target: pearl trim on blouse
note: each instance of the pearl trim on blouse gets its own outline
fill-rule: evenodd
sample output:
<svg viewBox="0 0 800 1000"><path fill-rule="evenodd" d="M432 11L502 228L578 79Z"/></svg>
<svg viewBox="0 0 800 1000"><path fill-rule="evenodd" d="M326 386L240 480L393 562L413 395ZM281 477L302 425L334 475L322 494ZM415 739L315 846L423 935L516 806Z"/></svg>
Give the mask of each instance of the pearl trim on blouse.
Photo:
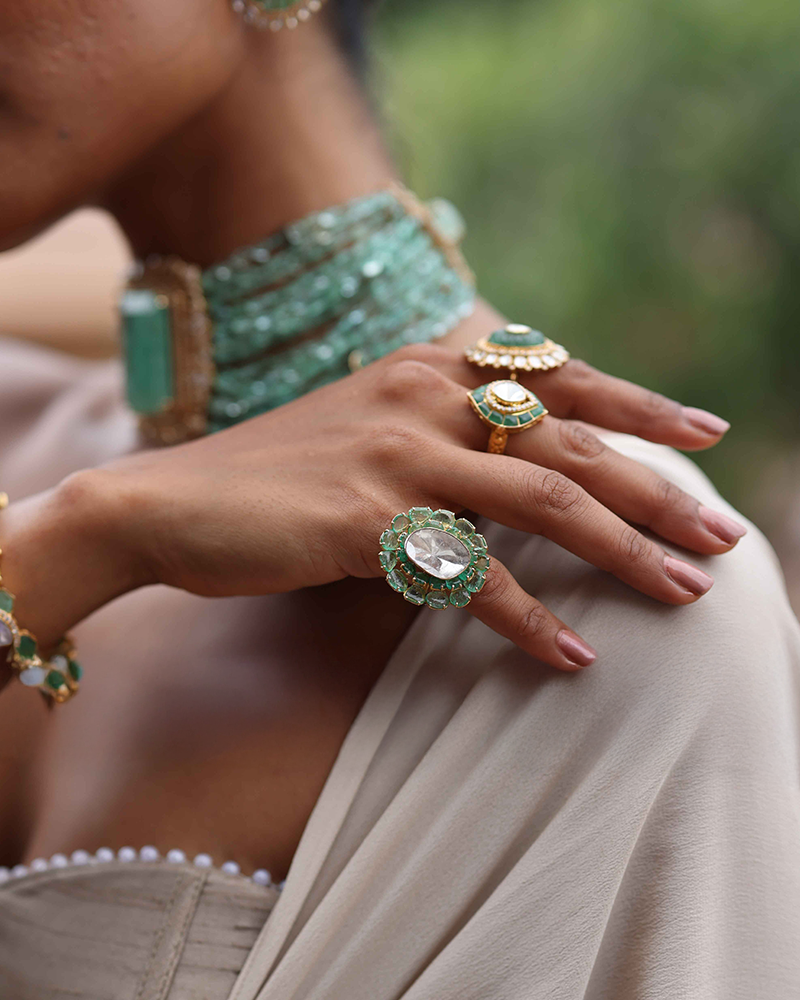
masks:
<svg viewBox="0 0 800 1000"><path fill-rule="evenodd" d="M152 846L144 846L137 852L133 847L122 847L116 853L109 848L104 847L97 850L93 856L85 850L75 850L68 858L65 854L57 853L49 859L35 858L28 866L20 864L10 868L0 867L0 885L14 879L19 879L31 874L58 869L110 863L116 861L124 863L139 861L149 863L185 864L190 863L185 853L178 849L171 849L163 859L158 850ZM284 890L285 880L277 884L273 883L270 873L264 869L257 869L248 880L263 887L273 887L280 891ZM202 853L195 856L191 863L198 868L208 869L214 867L213 858L208 854ZM243 877L239 865L233 861L227 861L220 866L220 870L226 874Z"/></svg>

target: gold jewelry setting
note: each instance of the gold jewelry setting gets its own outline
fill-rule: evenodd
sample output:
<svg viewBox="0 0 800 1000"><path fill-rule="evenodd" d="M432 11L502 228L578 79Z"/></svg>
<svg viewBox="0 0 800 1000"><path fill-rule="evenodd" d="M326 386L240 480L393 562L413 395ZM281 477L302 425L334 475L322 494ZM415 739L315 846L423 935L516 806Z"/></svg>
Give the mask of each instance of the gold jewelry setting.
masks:
<svg viewBox="0 0 800 1000"><path fill-rule="evenodd" d="M468 400L479 419L492 430L486 451L493 454L504 454L509 434L520 433L538 424L549 412L535 394L516 381L508 379L495 381L468 391Z"/></svg>
<svg viewBox="0 0 800 1000"><path fill-rule="evenodd" d="M211 326L199 268L174 257L154 256L136 266L120 301L123 345L126 361L126 386L128 402L139 415L139 425L143 438L150 445L171 445L206 434L208 404L215 375Z"/></svg>
<svg viewBox="0 0 800 1000"><path fill-rule="evenodd" d="M522 324L508 324L504 329L496 331L481 339L474 345L465 349L465 356L470 363L480 367L488 367L499 370L509 369L511 379L516 379L516 371L545 371L559 368L570 359L570 354L566 349L547 338L540 332Z"/></svg>
<svg viewBox="0 0 800 1000"><path fill-rule="evenodd" d="M83 670L76 659L75 647L69 637L62 639L53 655L48 659L42 658L38 651L36 638L26 629L20 627L13 613L15 598L4 586L0 575L0 663L11 667L23 685L39 690L48 702L62 703L70 699L78 690ZM0 511L8 505L8 496L0 492Z"/></svg>
<svg viewBox="0 0 800 1000"><path fill-rule="evenodd" d="M450 606L463 607L484 587L489 561L486 539L471 522L444 509L435 511L428 507L416 507L395 516L389 528L381 534L379 561L390 587L403 595L406 600L415 605L425 605L435 610L442 610Z"/></svg>

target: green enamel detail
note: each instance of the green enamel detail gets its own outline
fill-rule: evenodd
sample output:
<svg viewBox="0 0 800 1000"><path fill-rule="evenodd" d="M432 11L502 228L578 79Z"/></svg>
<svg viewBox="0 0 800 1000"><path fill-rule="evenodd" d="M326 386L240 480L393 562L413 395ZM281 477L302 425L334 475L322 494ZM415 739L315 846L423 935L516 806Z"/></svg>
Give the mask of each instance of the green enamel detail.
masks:
<svg viewBox="0 0 800 1000"><path fill-rule="evenodd" d="M531 413L523 413L519 415L519 424L521 425L526 424L531 422L533 418Z"/></svg>
<svg viewBox="0 0 800 1000"><path fill-rule="evenodd" d="M516 347L538 346L544 343L546 339L543 334L539 331L529 329L524 333L517 334L508 332L505 328L494 332L487 338L488 342L494 345Z"/></svg>
<svg viewBox="0 0 800 1000"><path fill-rule="evenodd" d="M80 681L83 675L83 668L77 661L70 659L68 663L68 670L70 675L75 682Z"/></svg>
<svg viewBox="0 0 800 1000"><path fill-rule="evenodd" d="M418 522L426 520L432 516L433 512L430 507L415 507L410 509L409 514L410 517L413 522Z"/></svg>
<svg viewBox="0 0 800 1000"><path fill-rule="evenodd" d="M459 587L450 591L450 603L456 607L461 607L465 606L469 603L471 596L467 590L462 587Z"/></svg>
<svg viewBox="0 0 800 1000"><path fill-rule="evenodd" d="M477 402L481 402L483 400L485 393L485 387L480 387L480 388L473 390L471 394L473 399Z"/></svg>
<svg viewBox="0 0 800 1000"><path fill-rule="evenodd" d="M380 541L381 547L386 550L396 550L398 542L397 535L391 529L387 529L381 534Z"/></svg>
<svg viewBox="0 0 800 1000"><path fill-rule="evenodd" d="M392 529L398 534L409 528L411 522L409 518L406 514L402 513L395 516L392 521Z"/></svg>
<svg viewBox="0 0 800 1000"><path fill-rule="evenodd" d="M18 646L18 653L21 658L25 660L29 660L36 656L37 652L37 647L36 640L31 636L23 634L20 638Z"/></svg>
<svg viewBox="0 0 800 1000"><path fill-rule="evenodd" d="M478 408L480 413L487 417L493 412L486 403L481 403Z"/></svg>
<svg viewBox="0 0 800 1000"><path fill-rule="evenodd" d="M0 610L10 613L12 612L14 603L14 595L4 589L0 589Z"/></svg>
<svg viewBox="0 0 800 1000"><path fill-rule="evenodd" d="M449 606L449 593L445 590L433 590L428 593L426 597L426 602L429 607L435 610L442 610Z"/></svg>
<svg viewBox="0 0 800 1000"><path fill-rule="evenodd" d="M519 422L517 416L513 415L508 415L504 417L503 422L504 426L515 427L519 426Z"/></svg>
<svg viewBox="0 0 800 1000"><path fill-rule="evenodd" d="M57 691L63 686L65 682L64 675L55 670L50 670L45 678L45 682L52 690Z"/></svg>
<svg viewBox="0 0 800 1000"><path fill-rule="evenodd" d="M174 376L170 310L164 297L148 289L130 289L124 293L119 305L122 327L122 338L126 370L126 394L130 406L139 414L154 414L163 411L174 397Z"/></svg>
<svg viewBox="0 0 800 1000"><path fill-rule="evenodd" d="M407 577L396 569L387 575L387 581L390 587L396 591L403 593L409 587L409 581Z"/></svg>
<svg viewBox="0 0 800 1000"><path fill-rule="evenodd" d="M497 412L490 412L489 417L489 421L498 425L502 424L503 420L503 415Z"/></svg>
<svg viewBox="0 0 800 1000"><path fill-rule="evenodd" d="M397 562L397 557L395 553L387 551L382 551L379 555L379 562L382 569L386 572L393 570Z"/></svg>
<svg viewBox="0 0 800 1000"><path fill-rule="evenodd" d="M412 587L405 591L404 598L411 603L419 606L426 603L426 588L422 585L416 582Z"/></svg>

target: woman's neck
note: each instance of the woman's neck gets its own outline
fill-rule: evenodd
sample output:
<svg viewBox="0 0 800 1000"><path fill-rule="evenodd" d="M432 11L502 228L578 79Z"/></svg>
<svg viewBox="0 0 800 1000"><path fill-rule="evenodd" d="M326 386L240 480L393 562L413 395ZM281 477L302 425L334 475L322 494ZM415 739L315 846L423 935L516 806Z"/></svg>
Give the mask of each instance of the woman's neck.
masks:
<svg viewBox="0 0 800 1000"><path fill-rule="evenodd" d="M293 32L265 36L252 32L247 36L247 54L234 77L206 108L159 144L109 189L102 203L117 217L138 258L152 253L173 254L205 266L229 255L235 248L256 242L283 225L306 214L383 188L396 176L362 92L321 22L312 21Z"/></svg>

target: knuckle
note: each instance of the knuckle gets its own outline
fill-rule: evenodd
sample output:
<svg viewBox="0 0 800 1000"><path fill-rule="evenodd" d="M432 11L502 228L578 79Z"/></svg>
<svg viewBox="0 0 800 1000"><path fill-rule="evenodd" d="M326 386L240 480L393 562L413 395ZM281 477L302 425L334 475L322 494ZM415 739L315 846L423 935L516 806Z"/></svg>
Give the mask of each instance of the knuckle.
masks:
<svg viewBox="0 0 800 1000"><path fill-rule="evenodd" d="M525 611L521 618L520 635L525 639L529 640L534 639L542 635L547 629L550 619L549 614L541 604L533 602Z"/></svg>
<svg viewBox="0 0 800 1000"><path fill-rule="evenodd" d="M382 400L396 404L405 404L423 394L437 391L444 378L437 370L424 361L409 357L404 357L393 361L384 368L378 377L377 388Z"/></svg>
<svg viewBox="0 0 800 1000"><path fill-rule="evenodd" d="M391 357L400 361L407 360L424 363L432 366L452 358L452 352L439 345L428 343L420 343L405 346L394 353Z"/></svg>
<svg viewBox="0 0 800 1000"><path fill-rule="evenodd" d="M620 534L619 543L619 550L622 560L629 564L638 564L649 561L652 548L651 544L639 531L627 525Z"/></svg>
<svg viewBox="0 0 800 1000"><path fill-rule="evenodd" d="M529 478L529 486L530 498L532 505L547 514L564 515L574 511L581 504L581 493L574 483L565 476L555 471L543 471L539 470L531 474Z"/></svg>
<svg viewBox="0 0 800 1000"><path fill-rule="evenodd" d="M374 429L368 441L369 458L377 467L393 468L399 464L407 469L409 456L423 454L427 451L430 441L420 428L399 423L386 423Z"/></svg>
<svg viewBox="0 0 800 1000"><path fill-rule="evenodd" d="M559 423L559 431L560 443L565 450L576 457L587 459L595 459L605 450L605 446L596 435L591 432L585 425L577 421L564 420Z"/></svg>
<svg viewBox="0 0 800 1000"><path fill-rule="evenodd" d="M572 358L563 366L563 371L571 379L582 382L593 379L599 374L597 370L589 364L581 359Z"/></svg>
<svg viewBox="0 0 800 1000"><path fill-rule="evenodd" d="M662 510L672 511L684 508L687 504L689 497L675 483L665 478L660 478L656 483L654 488L655 500L655 505Z"/></svg>
<svg viewBox="0 0 800 1000"><path fill-rule="evenodd" d="M645 390L640 398L638 407L640 415L645 421L651 421L672 416L674 409L678 406L673 401L658 393L647 390Z"/></svg>

